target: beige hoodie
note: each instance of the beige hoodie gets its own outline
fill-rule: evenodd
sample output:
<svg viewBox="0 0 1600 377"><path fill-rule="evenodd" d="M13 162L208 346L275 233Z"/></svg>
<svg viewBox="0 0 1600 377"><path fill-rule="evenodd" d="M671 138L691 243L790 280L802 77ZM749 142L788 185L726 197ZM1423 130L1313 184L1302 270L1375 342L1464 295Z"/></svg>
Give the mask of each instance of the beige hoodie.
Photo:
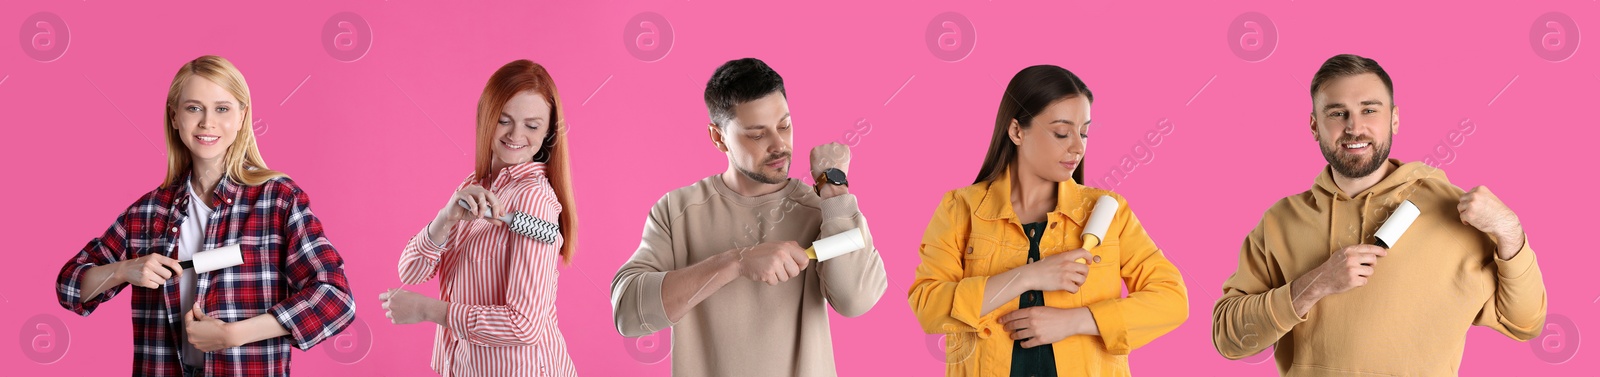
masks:
<svg viewBox="0 0 1600 377"><path fill-rule="evenodd" d="M1546 315L1546 292L1534 254L1526 242L1511 260L1500 260L1496 254L1497 246L1489 236L1461 222L1456 207L1463 190L1451 184L1441 170L1416 162L1404 164L1391 159L1392 172L1372 188L1354 197L1347 196L1334 183L1326 167L1311 190L1281 200L1269 209L1242 245L1237 272L1223 284L1224 295L1215 305L1213 327L1214 346L1224 356L1233 360L1249 356L1276 345L1274 356L1281 374L1295 376L1396 375L1457 375L1469 325L1486 326L1522 342L1539 335ZM1324 262L1336 249L1359 243L1373 243L1373 233L1403 200L1410 199L1422 214L1378 263L1367 285L1320 299L1303 318L1293 311L1289 283Z"/></svg>

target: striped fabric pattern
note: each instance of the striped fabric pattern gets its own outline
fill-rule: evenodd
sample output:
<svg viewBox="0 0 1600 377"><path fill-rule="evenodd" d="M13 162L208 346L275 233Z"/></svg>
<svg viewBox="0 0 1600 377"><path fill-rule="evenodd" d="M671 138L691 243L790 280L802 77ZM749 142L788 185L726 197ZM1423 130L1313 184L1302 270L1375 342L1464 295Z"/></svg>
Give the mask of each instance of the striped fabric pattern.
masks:
<svg viewBox="0 0 1600 377"><path fill-rule="evenodd" d="M558 276L559 252L564 240L558 236L550 244L512 233L508 227L480 219L455 223L445 244L440 246L429 240L425 228L408 242L401 256L398 273L405 284L418 284L437 276L440 283L440 299L449 302L448 324L437 329L431 368L444 376L576 376L575 371L558 325L555 305ZM544 163L530 162L503 168L488 189L511 211L524 213L547 222L556 221L562 209L546 177ZM469 176L460 187L465 187L478 179Z"/></svg>

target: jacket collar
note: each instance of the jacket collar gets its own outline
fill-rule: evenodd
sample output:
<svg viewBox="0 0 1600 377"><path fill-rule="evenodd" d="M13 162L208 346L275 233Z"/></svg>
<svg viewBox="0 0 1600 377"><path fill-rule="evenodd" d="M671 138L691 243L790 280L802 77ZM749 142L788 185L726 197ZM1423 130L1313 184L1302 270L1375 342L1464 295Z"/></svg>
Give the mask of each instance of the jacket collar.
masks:
<svg viewBox="0 0 1600 377"><path fill-rule="evenodd" d="M1017 216L1011 204L1010 195L1012 183L1009 167L1000 176L989 182L987 190L982 200L974 211L974 215L985 220L1008 220L1016 221ZM1085 222L1086 210L1075 210L1082 206L1080 199L1082 188L1078 183L1071 181L1058 182L1057 205L1052 212L1081 225Z"/></svg>

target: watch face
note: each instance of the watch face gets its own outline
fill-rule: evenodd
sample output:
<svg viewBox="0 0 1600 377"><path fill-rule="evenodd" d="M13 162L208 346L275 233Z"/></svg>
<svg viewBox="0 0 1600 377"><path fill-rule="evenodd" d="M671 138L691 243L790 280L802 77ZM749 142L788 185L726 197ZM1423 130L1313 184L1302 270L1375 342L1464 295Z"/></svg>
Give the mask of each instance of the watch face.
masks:
<svg viewBox="0 0 1600 377"><path fill-rule="evenodd" d="M829 181L834 184L842 185L847 184L846 176L844 172L840 170L836 169L828 169L825 173Z"/></svg>

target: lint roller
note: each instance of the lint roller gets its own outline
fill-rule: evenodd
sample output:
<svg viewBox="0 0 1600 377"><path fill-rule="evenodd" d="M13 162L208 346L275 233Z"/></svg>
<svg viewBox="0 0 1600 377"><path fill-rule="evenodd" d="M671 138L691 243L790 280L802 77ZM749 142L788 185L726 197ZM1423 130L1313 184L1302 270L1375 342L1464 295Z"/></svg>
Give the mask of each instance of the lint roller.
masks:
<svg viewBox="0 0 1600 377"><path fill-rule="evenodd" d="M1110 224L1119 208L1119 202L1111 195L1100 196L1092 210L1082 234L1083 244L1082 248L1091 251L1103 241ZM1081 263L1086 262L1082 257L1075 261Z"/></svg>
<svg viewBox="0 0 1600 377"><path fill-rule="evenodd" d="M1420 210L1411 201L1407 200L1402 202L1385 222L1375 233L1376 240L1375 244L1386 249L1390 248L1395 245L1403 234L1412 224L1420 214Z"/></svg>
<svg viewBox="0 0 1600 377"><path fill-rule="evenodd" d="M243 264L241 247L235 244L193 254L192 260L179 261L180 266L184 269L193 269L198 273L204 273L240 265Z"/></svg>
<svg viewBox="0 0 1600 377"><path fill-rule="evenodd" d="M507 224L508 228L514 233L525 236L546 244L553 244L560 235L559 225L538 218L521 212L511 212L501 216L497 219ZM459 199L457 204L470 212L473 207L464 199ZM488 212L492 215L494 210L491 208Z"/></svg>
<svg viewBox="0 0 1600 377"><path fill-rule="evenodd" d="M811 247L805 250L808 257L820 261L825 261L850 252L862 249L866 247L864 236L860 228L851 229L813 242Z"/></svg>

